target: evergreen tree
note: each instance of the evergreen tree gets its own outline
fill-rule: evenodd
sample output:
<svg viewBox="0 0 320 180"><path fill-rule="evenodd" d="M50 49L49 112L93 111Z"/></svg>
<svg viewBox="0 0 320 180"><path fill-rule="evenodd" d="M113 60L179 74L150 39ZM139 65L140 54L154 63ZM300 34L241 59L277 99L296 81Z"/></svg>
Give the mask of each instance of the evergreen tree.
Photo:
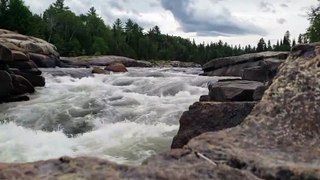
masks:
<svg viewBox="0 0 320 180"><path fill-rule="evenodd" d="M259 43L258 43L256 51L258 52L262 52L266 50L266 44L263 38L262 37L259 41Z"/></svg>

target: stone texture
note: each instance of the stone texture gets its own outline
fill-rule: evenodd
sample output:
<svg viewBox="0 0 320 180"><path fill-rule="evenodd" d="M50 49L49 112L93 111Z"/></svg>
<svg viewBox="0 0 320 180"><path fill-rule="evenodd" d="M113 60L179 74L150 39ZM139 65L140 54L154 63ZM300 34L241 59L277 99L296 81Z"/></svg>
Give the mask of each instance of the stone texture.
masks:
<svg viewBox="0 0 320 180"><path fill-rule="evenodd" d="M38 67L43 68L52 68L56 67L57 61L58 61L56 57L49 56L41 54L31 53L29 53L30 57L30 61L31 59Z"/></svg>
<svg viewBox="0 0 320 180"><path fill-rule="evenodd" d="M266 64L270 63L270 59L276 60L277 62L282 63L283 63L287 56L288 56L289 52L263 52L259 53L256 53L246 54L239 56L227 57L214 59L207 63L203 65L204 75L213 76L237 76L241 77L244 69L258 66L262 66L264 68L269 68L269 66L265 66L262 64Z"/></svg>
<svg viewBox="0 0 320 180"><path fill-rule="evenodd" d="M0 80L0 86L2 89L0 92L0 96L3 96L0 100L2 102L13 102L21 100L22 102L30 98L23 96L19 96L27 93L31 93L35 92L35 87L41 87L45 86L45 79L41 76L42 72L37 67L55 67L57 62L59 65L58 57L59 59L59 54L58 54L55 46L41 39L36 38L31 36L27 36L10 31L6 30L0 29L0 70L5 71L11 77L11 82L9 83L3 79ZM12 85L12 88L7 88Z"/></svg>
<svg viewBox="0 0 320 180"><path fill-rule="evenodd" d="M126 72L128 71L125 65L121 63L114 63L116 64L112 64L106 67L105 66L105 70L113 72Z"/></svg>
<svg viewBox="0 0 320 180"><path fill-rule="evenodd" d="M116 63L120 63L126 66L127 67L151 67L153 66L152 63L151 63L147 61L142 61L129 58L120 56L95 56L89 57L83 56L81 57L63 57L61 58L63 63L70 66L76 66L83 67L88 66L86 67L93 66L108 66Z"/></svg>
<svg viewBox="0 0 320 180"><path fill-rule="evenodd" d="M28 80L33 86L38 87L44 87L45 85L45 78L39 75L35 75L30 73L27 73L19 71L14 74L16 74L21 76Z"/></svg>
<svg viewBox="0 0 320 180"><path fill-rule="evenodd" d="M264 87L264 84L260 82L243 80L232 80L228 81L223 81L211 83L209 83L208 89L209 87L209 92L210 100L213 101L225 102L228 101L250 101L259 100L256 95L254 98L254 95L257 90L262 90L258 88Z"/></svg>
<svg viewBox="0 0 320 180"><path fill-rule="evenodd" d="M1 84L0 93L0 97L4 97L9 96L13 89L12 80L12 79L9 73L5 71L0 70L0 80Z"/></svg>
<svg viewBox="0 0 320 180"><path fill-rule="evenodd" d="M218 131L224 129L233 127L238 125L244 120L254 107L256 103L254 102L207 102L201 103L198 102L189 107L189 111L184 112L180 120L180 127L177 135L174 137L171 148L181 148L188 143L189 140L203 133L211 131Z"/></svg>
<svg viewBox="0 0 320 180"><path fill-rule="evenodd" d="M95 74L108 74L108 71L105 70L99 67L95 67L92 69L92 73Z"/></svg>

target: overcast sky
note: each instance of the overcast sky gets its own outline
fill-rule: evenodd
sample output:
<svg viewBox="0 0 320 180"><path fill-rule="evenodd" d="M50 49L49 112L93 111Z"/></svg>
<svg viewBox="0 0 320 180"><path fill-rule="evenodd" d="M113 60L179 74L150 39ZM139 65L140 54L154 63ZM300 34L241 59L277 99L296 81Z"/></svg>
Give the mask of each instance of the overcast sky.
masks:
<svg viewBox="0 0 320 180"><path fill-rule="evenodd" d="M70 7L70 9L78 14L86 13L91 6L95 7L105 23L111 25L117 17L124 20L130 18L146 29L158 25L162 33L181 36L187 38L194 39L198 42L215 42L221 39L226 42L233 44L250 44L255 45L262 36L267 40L270 39L274 44L278 38L282 37L288 29L291 33L292 37L297 37L299 33L304 33L309 24L307 14L311 6L317 5L317 0L65 0L66 5ZM55 0L24 0L34 13L42 13L51 3L55 2Z"/></svg>

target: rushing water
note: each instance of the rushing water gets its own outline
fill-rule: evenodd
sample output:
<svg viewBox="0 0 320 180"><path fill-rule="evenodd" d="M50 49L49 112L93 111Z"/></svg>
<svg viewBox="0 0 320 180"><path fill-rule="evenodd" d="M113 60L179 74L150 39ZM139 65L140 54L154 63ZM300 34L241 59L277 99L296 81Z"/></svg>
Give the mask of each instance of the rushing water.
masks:
<svg viewBox="0 0 320 180"><path fill-rule="evenodd" d="M119 163L138 164L151 155L169 149L173 137L177 132L181 115L193 102L197 101L200 95L207 94L207 82L217 78L198 76L200 69L149 69L131 68L128 73L105 75L97 75L80 79L69 76L53 76L51 70L44 74L47 83L45 88L37 88L37 93L31 96L31 100L27 102L0 104L0 162L27 162L65 156L93 156L108 159Z"/></svg>

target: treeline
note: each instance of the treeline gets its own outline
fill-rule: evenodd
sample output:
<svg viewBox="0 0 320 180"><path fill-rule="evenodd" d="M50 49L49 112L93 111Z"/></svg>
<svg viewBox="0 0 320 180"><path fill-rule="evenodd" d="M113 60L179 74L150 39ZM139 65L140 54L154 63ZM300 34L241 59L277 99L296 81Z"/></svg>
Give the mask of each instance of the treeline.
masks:
<svg viewBox="0 0 320 180"><path fill-rule="evenodd" d="M55 45L62 56L99 55L117 55L146 60L168 60L191 61L202 64L214 58L227 56L240 55L245 53L258 52L270 50L280 51L283 50L290 50L292 44L290 42L290 32L286 33L284 39L272 46L269 40L267 44L261 38L256 48L249 45L244 47L239 46L233 46L221 41L214 43L206 44L204 43L196 44L194 40L185 39L180 37L162 34L160 28L156 26L146 31L135 22L129 19L124 23L118 18L112 26L106 25L102 19L97 13L95 8L91 7L86 14L77 15L73 12L64 4L64 0L57 0L52 4L40 15L32 14L29 8L25 5L23 0L0 0L0 28L12 30L24 34L30 35L44 39Z"/></svg>

